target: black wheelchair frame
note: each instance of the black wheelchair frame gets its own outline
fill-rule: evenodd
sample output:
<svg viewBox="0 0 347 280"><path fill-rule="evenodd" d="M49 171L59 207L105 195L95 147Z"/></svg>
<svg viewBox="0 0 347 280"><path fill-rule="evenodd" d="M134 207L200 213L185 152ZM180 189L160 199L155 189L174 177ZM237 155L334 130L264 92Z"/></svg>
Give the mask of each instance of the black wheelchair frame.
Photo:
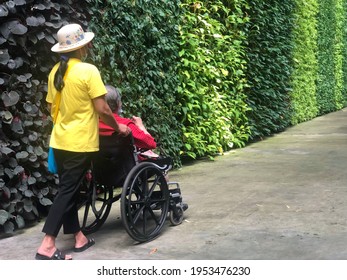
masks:
<svg viewBox="0 0 347 280"><path fill-rule="evenodd" d="M103 225L110 213L113 202L120 200L121 219L126 231L137 242L149 242L158 236L168 216L172 225L180 225L183 220L184 212L188 207L187 203L183 203L179 182L167 182L167 175L172 166L172 159L162 154L156 159L147 159L140 162L138 158L141 152L134 146L132 135L123 138L117 135L110 136L100 136L100 150L92 163L79 192L79 210L82 215L81 227L85 234L95 233Z"/></svg>

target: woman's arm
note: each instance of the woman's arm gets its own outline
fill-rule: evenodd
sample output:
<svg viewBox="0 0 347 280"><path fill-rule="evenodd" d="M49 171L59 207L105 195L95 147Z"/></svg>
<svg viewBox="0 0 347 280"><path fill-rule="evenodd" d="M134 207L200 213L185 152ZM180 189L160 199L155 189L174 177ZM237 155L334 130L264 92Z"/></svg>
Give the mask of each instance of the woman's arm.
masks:
<svg viewBox="0 0 347 280"><path fill-rule="evenodd" d="M105 95L92 99L93 101L94 107L102 121L106 124L113 128L115 131L124 136L127 136L130 132L130 130L126 125L120 124L116 121L111 110L108 105L105 99Z"/></svg>

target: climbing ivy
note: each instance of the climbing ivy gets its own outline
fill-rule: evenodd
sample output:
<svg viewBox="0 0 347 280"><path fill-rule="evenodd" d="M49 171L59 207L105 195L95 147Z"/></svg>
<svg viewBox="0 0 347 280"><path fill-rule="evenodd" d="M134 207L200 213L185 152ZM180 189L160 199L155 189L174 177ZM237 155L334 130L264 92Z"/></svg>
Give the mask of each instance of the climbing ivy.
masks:
<svg viewBox="0 0 347 280"><path fill-rule="evenodd" d="M234 146L239 147L243 146L248 138L249 132L246 114L248 107L245 101L244 89L246 85L245 76L245 50L243 45L246 38L243 28L248 19L245 10L247 6L246 1L195 1L187 0L182 2L181 6L184 12L183 18L180 27L180 63L178 71L181 84L179 88L179 102L181 113L180 120L183 126L183 140L182 157L195 158L208 155L214 155L230 149Z"/></svg>
<svg viewBox="0 0 347 280"><path fill-rule="evenodd" d="M176 165L180 165L179 151L182 144L182 130L181 125L177 120L177 116L180 109L177 100L177 91L179 83L177 75L178 51L178 28L180 17L180 10L177 1L166 0L166 1L153 0L131 1L126 0L110 1L104 1L90 0L93 17L90 23L91 28L96 31L97 35L93 42L96 55L92 59L95 64L100 66L104 81L118 87L122 93L124 116L136 115L141 116L146 126L167 153L174 158Z"/></svg>
<svg viewBox="0 0 347 280"><path fill-rule="evenodd" d="M248 1L250 6L249 13L250 21L247 25L248 30L247 51L247 78L249 85L247 89L247 102L251 109L248 113L249 122L251 127L251 139L256 140L280 131L282 131L290 125L291 117L291 111L290 94L291 90L290 77L293 71L292 54L292 39L293 19L291 15L293 8L293 0L278 1L256 0L252 1Z"/></svg>
<svg viewBox="0 0 347 280"><path fill-rule="evenodd" d="M343 99L343 71L342 67L343 59L343 48L344 44L343 37L343 10L342 1L338 0L321 0L319 5L318 22L318 51L317 55L318 59L317 99L319 114L325 114L336 110L342 108L344 102Z"/></svg>
<svg viewBox="0 0 347 280"><path fill-rule="evenodd" d="M293 72L291 76L291 85L292 89L291 96L291 102L293 110L292 123L293 124L309 120L317 116L318 112L317 99L317 87L316 87L318 68L317 53L318 49L317 44L317 22L318 4L317 0L295 0L295 6L293 10L293 16L294 20L293 29L293 50L292 54L293 66Z"/></svg>

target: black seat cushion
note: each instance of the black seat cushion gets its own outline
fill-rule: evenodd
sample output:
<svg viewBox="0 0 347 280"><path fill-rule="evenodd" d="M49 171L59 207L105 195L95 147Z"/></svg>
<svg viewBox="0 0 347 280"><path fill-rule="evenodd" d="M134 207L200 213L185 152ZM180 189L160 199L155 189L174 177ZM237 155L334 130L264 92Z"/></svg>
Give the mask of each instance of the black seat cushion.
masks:
<svg viewBox="0 0 347 280"><path fill-rule="evenodd" d="M96 157L94 160L93 167L95 175L97 182L106 185L111 185L117 187L122 186L127 175L135 164L134 153L134 147L131 135L127 137L123 137L118 135L113 135L109 136L100 136L99 140L100 142L100 147Z"/></svg>

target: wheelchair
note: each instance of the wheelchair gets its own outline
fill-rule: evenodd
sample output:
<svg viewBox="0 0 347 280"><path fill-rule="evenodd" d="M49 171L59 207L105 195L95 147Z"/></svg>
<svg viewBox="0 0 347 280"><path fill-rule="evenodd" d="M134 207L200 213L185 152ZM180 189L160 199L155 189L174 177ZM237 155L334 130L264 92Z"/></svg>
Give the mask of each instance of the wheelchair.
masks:
<svg viewBox="0 0 347 280"><path fill-rule="evenodd" d="M136 241L141 243L151 241L159 235L168 217L172 225L180 225L183 220L184 212L189 206L183 202L179 182L167 182L167 175L173 164L172 159L164 154L162 148L159 158L146 158L140 161L139 158L143 151L137 149L133 143L133 139L131 134L127 137L122 137L114 134L110 136L100 136L100 150L96 155L79 191L79 201L78 205L81 217L81 227L84 234L94 233L103 225L110 213L113 202L120 200L121 220L128 234Z"/></svg>

